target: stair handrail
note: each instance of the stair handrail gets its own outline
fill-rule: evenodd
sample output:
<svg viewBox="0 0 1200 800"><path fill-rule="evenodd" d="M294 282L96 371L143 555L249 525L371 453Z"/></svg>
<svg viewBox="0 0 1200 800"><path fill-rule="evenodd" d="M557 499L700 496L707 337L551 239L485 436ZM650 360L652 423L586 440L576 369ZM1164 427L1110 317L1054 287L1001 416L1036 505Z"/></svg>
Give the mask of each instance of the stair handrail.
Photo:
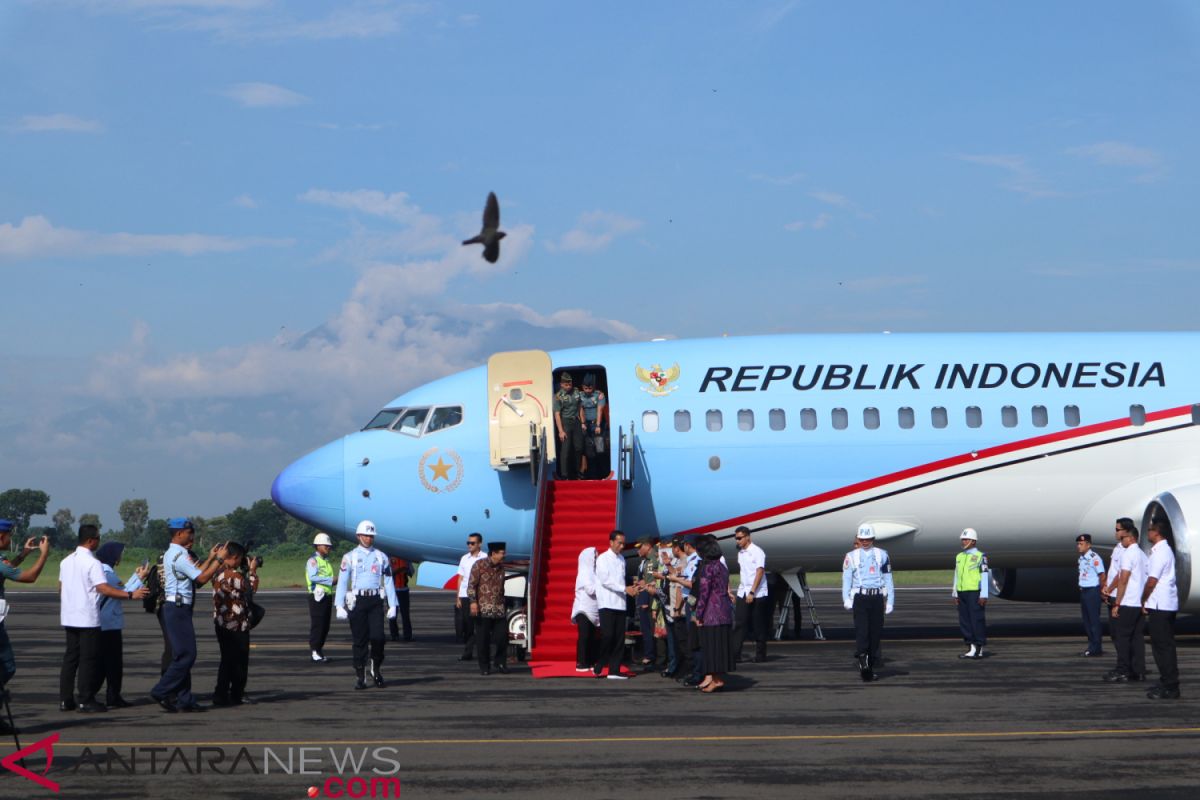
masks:
<svg viewBox="0 0 1200 800"><path fill-rule="evenodd" d="M633 421L631 421L627 436L623 427L619 427L619 457L618 478L623 489L631 489L634 482L634 446L635 438Z"/></svg>
<svg viewBox="0 0 1200 800"><path fill-rule="evenodd" d="M546 506L549 493L548 484L553 478L554 470L548 456L546 427L542 427L538 439L538 450L539 456L534 469L537 487L535 505L534 534L529 577L526 584L527 599L526 604L527 621L526 628L526 647L528 652L532 652L537 632L537 617L544 544L543 539L546 527L547 510Z"/></svg>

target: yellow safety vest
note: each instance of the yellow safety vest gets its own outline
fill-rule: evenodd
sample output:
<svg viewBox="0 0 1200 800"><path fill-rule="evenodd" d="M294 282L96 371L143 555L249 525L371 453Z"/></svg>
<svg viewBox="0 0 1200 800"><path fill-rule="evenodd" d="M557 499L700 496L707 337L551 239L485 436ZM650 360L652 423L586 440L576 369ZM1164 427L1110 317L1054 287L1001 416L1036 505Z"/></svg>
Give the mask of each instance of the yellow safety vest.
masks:
<svg viewBox="0 0 1200 800"><path fill-rule="evenodd" d="M318 584L313 584L309 577L306 564L305 574L307 590L310 595L313 593L315 585L323 586L327 595L332 597L334 590L332 583L334 575L334 566L330 559L319 554L315 553L313 557L317 560L317 568L318 577L328 577L330 580L330 585Z"/></svg>
<svg viewBox="0 0 1200 800"><path fill-rule="evenodd" d="M957 592L972 591L979 591L983 572L982 567L984 556L980 551L974 549L970 551L961 551L956 555L955 588Z"/></svg>

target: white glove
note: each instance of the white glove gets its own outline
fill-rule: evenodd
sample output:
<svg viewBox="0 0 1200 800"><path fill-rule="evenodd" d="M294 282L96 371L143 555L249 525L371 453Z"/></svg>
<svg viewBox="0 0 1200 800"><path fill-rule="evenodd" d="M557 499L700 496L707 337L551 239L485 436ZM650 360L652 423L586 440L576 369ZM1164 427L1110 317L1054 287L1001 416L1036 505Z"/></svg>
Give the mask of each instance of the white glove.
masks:
<svg viewBox="0 0 1200 800"><path fill-rule="evenodd" d="M313 597L316 602L320 602L325 596L326 592L324 586L318 585L313 591Z"/></svg>
<svg viewBox="0 0 1200 800"><path fill-rule="evenodd" d="M390 620L396 617L397 610L396 606L389 606L386 614L386 618Z"/></svg>
<svg viewBox="0 0 1200 800"><path fill-rule="evenodd" d="M852 611L853 609L853 603L851 602L844 602L844 607L846 611Z"/></svg>
<svg viewBox="0 0 1200 800"><path fill-rule="evenodd" d="M890 615L892 613L893 609L893 605L889 603L885 608L885 613L886 615Z"/></svg>
<svg viewBox="0 0 1200 800"><path fill-rule="evenodd" d="M343 607L339 606L336 611L336 615L337 619L342 620L348 620L348 614L347 610Z"/></svg>

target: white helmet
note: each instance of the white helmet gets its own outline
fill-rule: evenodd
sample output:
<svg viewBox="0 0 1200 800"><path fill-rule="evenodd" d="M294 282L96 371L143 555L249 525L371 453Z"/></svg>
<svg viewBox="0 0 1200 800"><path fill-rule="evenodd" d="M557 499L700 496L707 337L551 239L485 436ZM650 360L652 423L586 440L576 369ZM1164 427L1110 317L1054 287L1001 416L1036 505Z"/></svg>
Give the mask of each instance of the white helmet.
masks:
<svg viewBox="0 0 1200 800"><path fill-rule="evenodd" d="M329 535L320 531L316 536L313 541L314 546L324 545L333 547L333 543Z"/></svg>
<svg viewBox="0 0 1200 800"><path fill-rule="evenodd" d="M960 540L967 540L978 541L978 535L974 528L965 528L960 535Z"/></svg>
<svg viewBox="0 0 1200 800"><path fill-rule="evenodd" d="M876 535L873 525L869 524L864 524L859 526L857 534L857 539L875 539Z"/></svg>
<svg viewBox="0 0 1200 800"><path fill-rule="evenodd" d="M374 523L369 520L363 520L358 525L356 531L356 535L376 536L376 529Z"/></svg>

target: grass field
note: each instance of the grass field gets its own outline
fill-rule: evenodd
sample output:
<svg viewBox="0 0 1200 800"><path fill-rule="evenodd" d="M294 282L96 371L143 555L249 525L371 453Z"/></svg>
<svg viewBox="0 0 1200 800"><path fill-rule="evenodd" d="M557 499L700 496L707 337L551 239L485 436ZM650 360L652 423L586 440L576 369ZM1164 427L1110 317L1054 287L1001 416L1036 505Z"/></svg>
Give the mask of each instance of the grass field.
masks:
<svg viewBox="0 0 1200 800"><path fill-rule="evenodd" d="M264 559L263 567L259 571L261 589L301 588L304 584L304 563L307 556L274 558L268 555ZM897 586L946 586L948 592L954 570L921 570L895 572L895 582ZM21 584L10 581L6 582L7 590L17 592L30 589L56 590L58 575L58 562L69 553L61 551L52 551L41 576L35 584ZM118 572L123 579L128 577L143 560L156 561L160 551L141 548L126 548ZM841 577L839 573L808 573L809 587L841 587ZM23 566L34 563L35 555L31 554ZM732 582L735 588L737 579L734 575Z"/></svg>

